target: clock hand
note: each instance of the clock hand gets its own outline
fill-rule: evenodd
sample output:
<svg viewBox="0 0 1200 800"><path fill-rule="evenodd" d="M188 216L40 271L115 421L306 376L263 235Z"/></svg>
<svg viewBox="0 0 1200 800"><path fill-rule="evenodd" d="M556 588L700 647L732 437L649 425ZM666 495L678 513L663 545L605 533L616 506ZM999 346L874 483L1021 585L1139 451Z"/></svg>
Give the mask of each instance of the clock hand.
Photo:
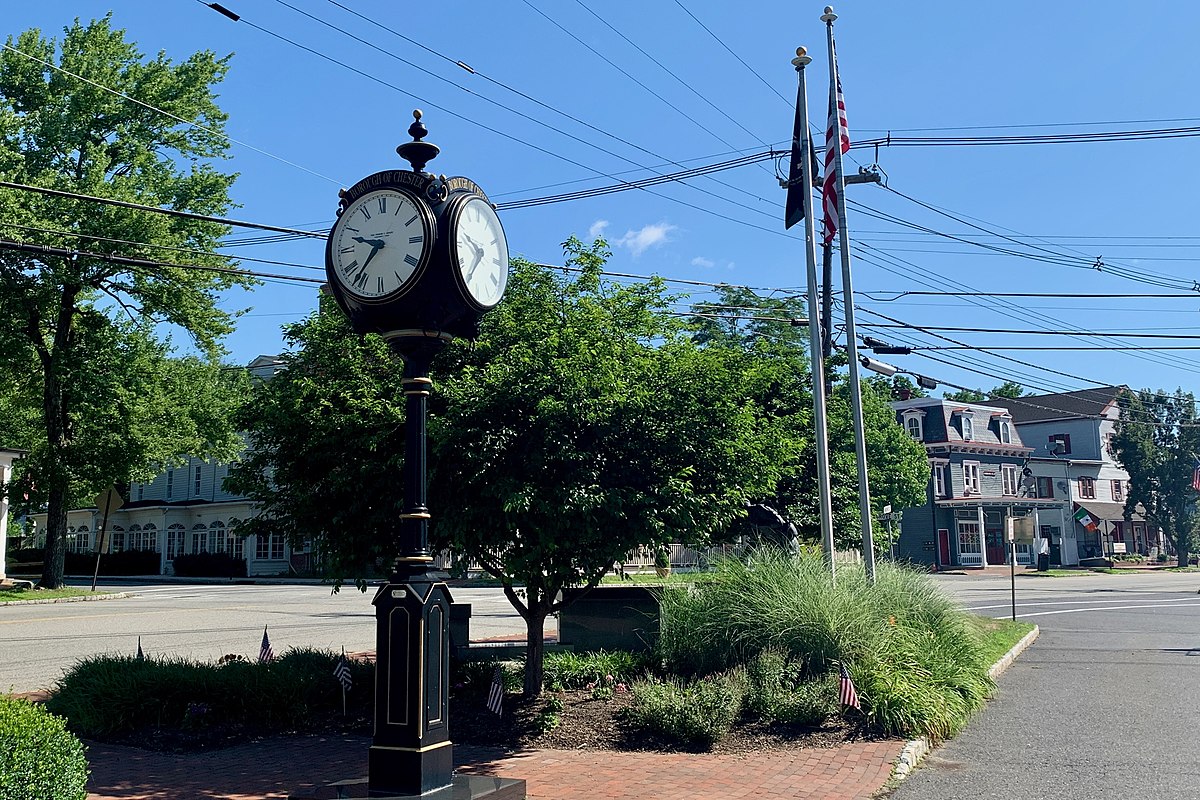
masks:
<svg viewBox="0 0 1200 800"><path fill-rule="evenodd" d="M385 247L384 242L377 240L371 240L372 249L366 258L363 264L363 270L366 269L370 262L379 251Z"/></svg>
<svg viewBox="0 0 1200 800"><path fill-rule="evenodd" d="M352 240L360 243L364 243L369 245L376 249L385 246L385 240L379 239L367 239L360 236L356 236L352 238Z"/></svg>

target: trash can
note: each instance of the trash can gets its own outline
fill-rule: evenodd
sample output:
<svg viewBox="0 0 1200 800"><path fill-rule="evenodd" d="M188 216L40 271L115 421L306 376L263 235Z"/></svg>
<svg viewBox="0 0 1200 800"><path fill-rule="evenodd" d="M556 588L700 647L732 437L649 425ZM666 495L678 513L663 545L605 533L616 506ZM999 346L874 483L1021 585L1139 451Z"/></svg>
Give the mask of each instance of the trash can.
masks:
<svg viewBox="0 0 1200 800"><path fill-rule="evenodd" d="M1049 553L1040 554L1037 555L1037 570L1043 572L1049 569Z"/></svg>

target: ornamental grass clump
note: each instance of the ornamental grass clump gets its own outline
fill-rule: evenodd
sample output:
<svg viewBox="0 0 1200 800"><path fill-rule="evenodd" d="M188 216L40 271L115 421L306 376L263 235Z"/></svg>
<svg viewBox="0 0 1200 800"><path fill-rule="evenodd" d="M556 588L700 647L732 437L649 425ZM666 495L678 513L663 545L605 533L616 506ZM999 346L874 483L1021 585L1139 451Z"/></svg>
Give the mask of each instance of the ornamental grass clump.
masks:
<svg viewBox="0 0 1200 800"><path fill-rule="evenodd" d="M88 771L84 747L79 740L66 729L64 720L25 700L0 697L0 797L4 800L85 800Z"/></svg>
<svg viewBox="0 0 1200 800"><path fill-rule="evenodd" d="M874 726L887 735L945 738L956 733L993 690L979 632L969 617L925 575L890 564L878 564L875 586L868 586L862 569L841 566L834 582L820 554L788 555L764 548L743 559L719 559L708 579L691 587L665 587L661 592L660 652L668 668L685 674L705 675L766 658L793 664L793 685L806 678L828 683L840 664L846 665L858 689L863 712ZM776 681L775 694L782 693L786 675ZM821 697L814 687L809 690L813 697Z"/></svg>

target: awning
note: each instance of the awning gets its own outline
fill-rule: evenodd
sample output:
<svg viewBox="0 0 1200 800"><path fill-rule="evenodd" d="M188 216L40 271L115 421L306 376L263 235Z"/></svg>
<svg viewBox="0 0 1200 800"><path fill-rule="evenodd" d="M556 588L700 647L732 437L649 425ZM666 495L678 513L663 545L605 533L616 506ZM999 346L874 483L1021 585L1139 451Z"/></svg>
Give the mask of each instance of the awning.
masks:
<svg viewBox="0 0 1200 800"><path fill-rule="evenodd" d="M1076 501L1078 505L1084 508L1096 519L1118 522L1125 520L1125 508L1124 503L1089 501ZM1144 517L1139 513L1134 513L1130 519L1137 521L1144 521Z"/></svg>

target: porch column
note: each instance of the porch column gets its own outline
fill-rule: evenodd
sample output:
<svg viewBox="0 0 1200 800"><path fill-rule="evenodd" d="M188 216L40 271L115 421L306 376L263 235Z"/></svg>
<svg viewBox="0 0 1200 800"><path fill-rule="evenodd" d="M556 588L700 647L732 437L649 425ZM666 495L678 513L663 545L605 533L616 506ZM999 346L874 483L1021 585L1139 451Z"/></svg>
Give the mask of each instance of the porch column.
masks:
<svg viewBox="0 0 1200 800"><path fill-rule="evenodd" d="M986 569L988 567L987 552L987 542L985 516L982 504L977 507L977 516L979 528L981 551L982 568Z"/></svg>

